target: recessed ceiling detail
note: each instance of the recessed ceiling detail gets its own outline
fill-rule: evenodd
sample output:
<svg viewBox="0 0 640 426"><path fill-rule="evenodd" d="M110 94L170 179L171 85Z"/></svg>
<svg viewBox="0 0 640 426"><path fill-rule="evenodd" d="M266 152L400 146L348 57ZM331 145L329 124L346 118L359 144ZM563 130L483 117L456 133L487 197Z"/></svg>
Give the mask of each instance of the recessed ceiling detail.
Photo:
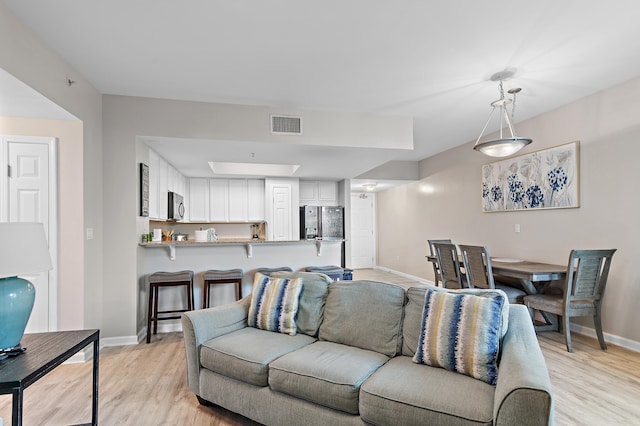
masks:
<svg viewBox="0 0 640 426"><path fill-rule="evenodd" d="M231 175L254 176L291 176L297 171L300 166L298 165L276 164L254 163L217 162L209 162L209 166L216 175Z"/></svg>

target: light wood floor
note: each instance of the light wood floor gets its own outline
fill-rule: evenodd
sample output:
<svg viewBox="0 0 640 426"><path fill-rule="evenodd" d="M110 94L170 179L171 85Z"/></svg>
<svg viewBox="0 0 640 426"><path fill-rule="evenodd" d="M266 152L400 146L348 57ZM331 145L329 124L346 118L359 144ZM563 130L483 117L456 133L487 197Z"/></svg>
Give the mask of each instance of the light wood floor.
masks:
<svg viewBox="0 0 640 426"><path fill-rule="evenodd" d="M182 333L170 333L154 336L151 344L104 348L100 354L99 423L106 425L256 425L249 420L220 408L202 407L186 386L186 372ZM555 395L555 425L640 425L640 354L611 345L607 351L601 351L596 341L579 335L574 335L574 353L566 352L562 336L553 332L547 332L538 337L547 363ZM24 401L24 425L69 425L89 422L91 417L91 362L82 364L62 365L26 390ZM354 273L354 279L374 279L409 287L417 283L400 276L380 271L361 270ZM0 416L6 425L10 424L11 412L11 395L0 395Z"/></svg>

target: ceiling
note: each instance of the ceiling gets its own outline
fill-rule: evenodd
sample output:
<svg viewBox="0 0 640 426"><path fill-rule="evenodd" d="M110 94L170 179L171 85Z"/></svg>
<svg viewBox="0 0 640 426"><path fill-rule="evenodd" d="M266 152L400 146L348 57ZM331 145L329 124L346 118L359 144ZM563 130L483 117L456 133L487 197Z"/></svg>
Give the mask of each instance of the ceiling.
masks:
<svg viewBox="0 0 640 426"><path fill-rule="evenodd" d="M490 111L490 102L498 98L497 84L489 79L495 73L509 68L516 75L505 83L505 89L521 87L515 117L516 123L640 75L640 4L635 0L604 2L600 0L494 0L488 1L460 0L412 1L350 0L313 2L296 0L185 0L181 1L135 0L0 0L102 93L109 94L290 108L412 116L414 120L414 150L392 150L376 156L371 152L325 147L328 158L343 154L353 162L369 156L374 167L389 160L416 161L476 139ZM286 146L270 146L272 150L287 156ZM300 162L309 163L309 156L302 152Z"/></svg>

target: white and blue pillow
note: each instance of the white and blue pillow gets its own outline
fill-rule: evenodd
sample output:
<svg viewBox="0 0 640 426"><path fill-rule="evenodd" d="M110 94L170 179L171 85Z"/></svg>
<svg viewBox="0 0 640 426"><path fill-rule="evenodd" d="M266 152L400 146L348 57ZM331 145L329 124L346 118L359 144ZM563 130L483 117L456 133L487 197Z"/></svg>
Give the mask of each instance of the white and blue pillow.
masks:
<svg viewBox="0 0 640 426"><path fill-rule="evenodd" d="M413 358L414 362L442 368L467 375L493 385L497 382L500 342L507 324L503 324L503 308L508 302L504 293L498 290L492 290L477 294L438 291L429 289L425 295L425 301L422 317L422 323L417 350Z"/></svg>
<svg viewBox="0 0 640 426"><path fill-rule="evenodd" d="M299 278L292 279L284 278L272 278L256 272L248 316L248 325L260 329L292 335L297 334L297 328L295 320L299 304L299 299L302 288L302 284Z"/></svg>

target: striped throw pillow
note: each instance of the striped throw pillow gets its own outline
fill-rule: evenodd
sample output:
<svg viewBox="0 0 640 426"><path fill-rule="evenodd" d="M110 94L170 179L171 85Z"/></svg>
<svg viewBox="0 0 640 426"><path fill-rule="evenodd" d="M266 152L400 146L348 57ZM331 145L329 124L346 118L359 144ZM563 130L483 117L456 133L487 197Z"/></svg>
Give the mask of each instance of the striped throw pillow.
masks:
<svg viewBox="0 0 640 426"><path fill-rule="evenodd" d="M422 325L417 350L413 358L414 362L442 368L467 375L493 385L497 382L499 348L503 325L501 312L504 303L508 303L505 296L495 291L482 296L469 294L428 290L425 296L425 303L422 316Z"/></svg>
<svg viewBox="0 0 640 426"><path fill-rule="evenodd" d="M256 273L248 317L248 325L254 327L265 330L279 332L284 334L295 335L297 330L295 319L298 310L299 298L302 288L302 284L300 279L275 278L273 279L260 273Z"/></svg>

